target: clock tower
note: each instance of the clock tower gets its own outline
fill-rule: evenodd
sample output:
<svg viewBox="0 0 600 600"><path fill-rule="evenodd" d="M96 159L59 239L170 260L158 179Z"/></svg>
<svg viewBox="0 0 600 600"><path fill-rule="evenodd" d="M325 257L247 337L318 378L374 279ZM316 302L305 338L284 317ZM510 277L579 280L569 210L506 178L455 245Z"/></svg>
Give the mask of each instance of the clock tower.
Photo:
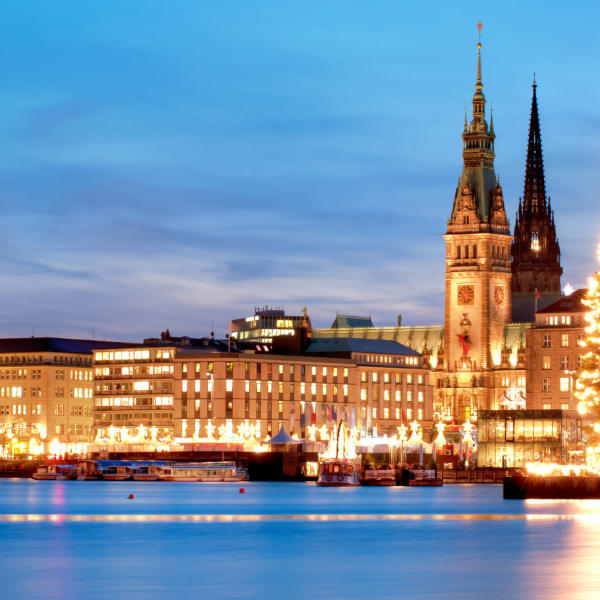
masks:
<svg viewBox="0 0 600 600"><path fill-rule="evenodd" d="M493 118L488 126L485 116L485 106L481 70L481 43L478 43L477 74L472 104L473 108L472 120L468 125L466 113L463 132L463 165L445 235L446 249L445 329L443 363L437 366L448 374L447 385L461 392L462 406L454 406L458 416L479 408L491 408L491 370L494 364L494 357L500 354L505 324L511 319L511 236L505 212L502 190L494 170L494 137Z"/></svg>

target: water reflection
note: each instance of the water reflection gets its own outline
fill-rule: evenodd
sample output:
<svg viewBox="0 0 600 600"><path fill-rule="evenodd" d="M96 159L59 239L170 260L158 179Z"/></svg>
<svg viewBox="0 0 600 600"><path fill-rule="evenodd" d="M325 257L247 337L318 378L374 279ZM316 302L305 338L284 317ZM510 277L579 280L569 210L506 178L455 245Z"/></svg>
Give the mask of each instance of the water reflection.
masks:
<svg viewBox="0 0 600 600"><path fill-rule="evenodd" d="M25 522L50 522L54 523L73 522L138 523L176 523L180 522L213 523L242 523L288 521L307 522L344 522L437 520L442 521L515 521L574 521L592 524L600 524L600 514L581 513L571 514L548 513L526 514L455 514L446 514L208 514L40 514L0 514L0 522L18 523Z"/></svg>

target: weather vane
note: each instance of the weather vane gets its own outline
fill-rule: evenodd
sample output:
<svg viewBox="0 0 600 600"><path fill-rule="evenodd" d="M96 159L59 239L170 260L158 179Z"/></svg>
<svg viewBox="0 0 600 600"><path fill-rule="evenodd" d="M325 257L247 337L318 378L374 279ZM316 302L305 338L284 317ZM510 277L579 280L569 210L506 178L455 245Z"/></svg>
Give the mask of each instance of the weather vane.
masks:
<svg viewBox="0 0 600 600"><path fill-rule="evenodd" d="M481 48L481 32L483 24L480 20L477 25L478 31L478 48Z"/></svg>

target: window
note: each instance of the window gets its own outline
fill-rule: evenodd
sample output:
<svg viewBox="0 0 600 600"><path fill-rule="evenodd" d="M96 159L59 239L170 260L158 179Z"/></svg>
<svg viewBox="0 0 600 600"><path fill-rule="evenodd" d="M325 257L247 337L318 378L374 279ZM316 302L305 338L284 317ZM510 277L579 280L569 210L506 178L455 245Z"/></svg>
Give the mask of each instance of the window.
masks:
<svg viewBox="0 0 600 600"><path fill-rule="evenodd" d="M410 390L408 390L406 394L406 401L408 402L412 402L412 391Z"/></svg>
<svg viewBox="0 0 600 600"><path fill-rule="evenodd" d="M387 371L385 374L384 372L384 381L385 383L389 383L390 381L390 375Z"/></svg>
<svg viewBox="0 0 600 600"><path fill-rule="evenodd" d="M502 377L501 380L501 387L506 387L504 388L510 387L510 378L508 377Z"/></svg>
<svg viewBox="0 0 600 600"><path fill-rule="evenodd" d="M423 419L423 409L419 408L417 412L417 420L422 421Z"/></svg>
<svg viewBox="0 0 600 600"><path fill-rule="evenodd" d="M366 382L367 380L367 373L365 372L361 372L361 382Z"/></svg>
<svg viewBox="0 0 600 600"><path fill-rule="evenodd" d="M233 380L229 379L227 379L226 382L226 392L232 392L233 390Z"/></svg>
<svg viewBox="0 0 600 600"><path fill-rule="evenodd" d="M561 370L568 370L569 368L569 361L568 359L569 357L565 355L564 355L562 356L561 357Z"/></svg>
<svg viewBox="0 0 600 600"><path fill-rule="evenodd" d="M383 412L383 418L385 419L389 419L389 407L385 406Z"/></svg>
<svg viewBox="0 0 600 600"><path fill-rule="evenodd" d="M461 259L461 246L457 246L456 253L456 257L457 259Z"/></svg>
<svg viewBox="0 0 600 600"><path fill-rule="evenodd" d="M550 348L551 346L551 334L543 334L542 345L542 347L546 348Z"/></svg>
<svg viewBox="0 0 600 600"><path fill-rule="evenodd" d="M411 374L407 374L406 377L406 383L408 384L412 384L413 382L413 375Z"/></svg>
<svg viewBox="0 0 600 600"><path fill-rule="evenodd" d="M336 378L337 378L338 374L338 369L339 368L335 367L333 369L333 377Z"/></svg>
<svg viewBox="0 0 600 600"><path fill-rule="evenodd" d="M568 347L569 345L569 337L568 333L562 333L561 336L561 347Z"/></svg>
<svg viewBox="0 0 600 600"><path fill-rule="evenodd" d="M245 393L249 393L250 391L250 382L249 380L245 380Z"/></svg>
<svg viewBox="0 0 600 600"><path fill-rule="evenodd" d="M584 341L584 334L582 333L578 333L577 336L577 345L583 345Z"/></svg>
<svg viewBox="0 0 600 600"><path fill-rule="evenodd" d="M316 376L317 368L316 366L312 366L311 371L312 376Z"/></svg>
<svg viewBox="0 0 600 600"><path fill-rule="evenodd" d="M188 381L186 380L182 380L182 392L187 392L188 386Z"/></svg>
<svg viewBox="0 0 600 600"><path fill-rule="evenodd" d="M375 419L377 418L377 407L372 407L372 418Z"/></svg>
<svg viewBox="0 0 600 600"><path fill-rule="evenodd" d="M395 390L395 398L396 402L400 402L401 400L401 390Z"/></svg>
<svg viewBox="0 0 600 600"><path fill-rule="evenodd" d="M377 382L378 380L378 374L377 372L373 372L372 377L373 382Z"/></svg>
<svg viewBox="0 0 600 600"><path fill-rule="evenodd" d="M412 408L407 408L406 412L407 418L407 420L411 420L413 416L413 412Z"/></svg>
<svg viewBox="0 0 600 600"><path fill-rule="evenodd" d="M194 390L196 393L200 392L200 380L195 380L194 383ZM208 383L212 384L212 380Z"/></svg>
<svg viewBox="0 0 600 600"><path fill-rule="evenodd" d="M280 375L283 375L284 369L284 368L283 364L279 364L278 367L278 371Z"/></svg>
<svg viewBox="0 0 600 600"><path fill-rule="evenodd" d="M563 392L568 392L570 388L569 381L569 377L561 377L560 380L560 391Z"/></svg>
<svg viewBox="0 0 600 600"><path fill-rule="evenodd" d="M424 376L421 374L418 375L418 381L417 379L418 384L423 384L424 382Z"/></svg>
<svg viewBox="0 0 600 600"><path fill-rule="evenodd" d="M395 419L399 420L401 418L400 415L400 409L401 408L397 407L395 409Z"/></svg>
<svg viewBox="0 0 600 600"><path fill-rule="evenodd" d="M543 410L549 410L551 409L551 405L550 403L546 403L544 404L543 405Z"/></svg>
<svg viewBox="0 0 600 600"><path fill-rule="evenodd" d="M550 392L550 379L548 378L543 378L542 381L542 392Z"/></svg>
<svg viewBox="0 0 600 600"><path fill-rule="evenodd" d="M569 410L569 405L568 403L564 403L562 404L561 405L561 409L564 410Z"/></svg>
<svg viewBox="0 0 600 600"><path fill-rule="evenodd" d="M423 391L419 391L418 394L418 402L421 403L424 401L424 395Z"/></svg>
<svg viewBox="0 0 600 600"><path fill-rule="evenodd" d="M348 376L348 372L349 374L348 368L344 368L343 374L344 378L347 378Z"/></svg>
<svg viewBox="0 0 600 600"><path fill-rule="evenodd" d="M548 370L546 369L551 369L551 357L547 355L546 355L542 357L542 368Z"/></svg>
<svg viewBox="0 0 600 600"><path fill-rule="evenodd" d="M327 367L322 367L322 376L325 377L327 376Z"/></svg>
<svg viewBox="0 0 600 600"><path fill-rule="evenodd" d="M517 386L520 387L525 387L526 385L526 376L519 376L517 379Z"/></svg>

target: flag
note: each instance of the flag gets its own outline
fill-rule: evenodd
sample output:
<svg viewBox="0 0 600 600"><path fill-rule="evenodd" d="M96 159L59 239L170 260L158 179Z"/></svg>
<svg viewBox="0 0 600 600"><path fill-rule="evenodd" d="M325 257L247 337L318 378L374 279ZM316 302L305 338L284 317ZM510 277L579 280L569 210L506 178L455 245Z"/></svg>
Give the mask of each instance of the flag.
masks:
<svg viewBox="0 0 600 600"><path fill-rule="evenodd" d="M535 288L535 297L538 301L539 300L542 298L541 293L537 290L539 289Z"/></svg>

